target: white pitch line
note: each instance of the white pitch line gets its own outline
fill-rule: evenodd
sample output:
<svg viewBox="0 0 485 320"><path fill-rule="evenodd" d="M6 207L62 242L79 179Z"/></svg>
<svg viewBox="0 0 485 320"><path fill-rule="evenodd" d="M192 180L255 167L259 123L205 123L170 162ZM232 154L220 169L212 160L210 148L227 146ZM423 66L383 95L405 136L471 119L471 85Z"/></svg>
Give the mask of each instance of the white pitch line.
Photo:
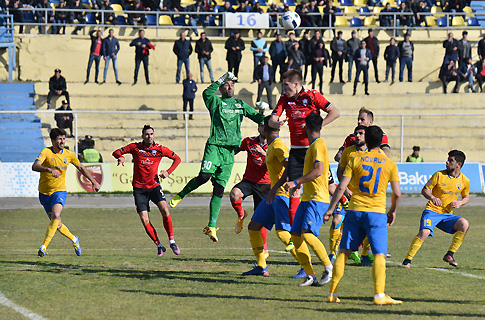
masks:
<svg viewBox="0 0 485 320"><path fill-rule="evenodd" d="M16 304L10 300L0 291L0 304L1 304L8 307L21 314L27 318L33 320L47 320L47 319L21 306Z"/></svg>
<svg viewBox="0 0 485 320"><path fill-rule="evenodd" d="M451 270L442 268L428 267L421 266L412 264L411 267L414 268L419 268L436 271L439 271L447 273L456 274L471 278L480 279L485 280L485 276L481 276L468 273ZM388 263L396 265L400 265L402 264L394 261L388 260L387 261Z"/></svg>

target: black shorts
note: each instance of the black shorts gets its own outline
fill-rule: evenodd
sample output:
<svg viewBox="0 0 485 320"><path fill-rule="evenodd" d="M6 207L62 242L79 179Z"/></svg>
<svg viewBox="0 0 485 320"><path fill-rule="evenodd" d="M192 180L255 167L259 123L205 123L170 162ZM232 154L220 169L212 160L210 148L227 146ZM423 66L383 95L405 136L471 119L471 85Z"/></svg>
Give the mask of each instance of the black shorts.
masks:
<svg viewBox="0 0 485 320"><path fill-rule="evenodd" d="M247 197L253 195L254 210L257 208L260 203L264 198L264 196L262 192L262 187L268 185L266 184L260 184L246 180L243 180L233 187L238 188L243 194L243 200Z"/></svg>
<svg viewBox="0 0 485 320"><path fill-rule="evenodd" d="M289 153L288 166L288 179L289 181L293 181L303 176L303 172L305 159L305 156L308 148L292 148Z"/></svg>
<svg viewBox="0 0 485 320"><path fill-rule="evenodd" d="M165 196L160 186L156 186L158 187L148 189L140 188L133 187L133 196L134 196L137 213L144 211L150 211L149 202L150 200L156 204L161 201L166 201Z"/></svg>

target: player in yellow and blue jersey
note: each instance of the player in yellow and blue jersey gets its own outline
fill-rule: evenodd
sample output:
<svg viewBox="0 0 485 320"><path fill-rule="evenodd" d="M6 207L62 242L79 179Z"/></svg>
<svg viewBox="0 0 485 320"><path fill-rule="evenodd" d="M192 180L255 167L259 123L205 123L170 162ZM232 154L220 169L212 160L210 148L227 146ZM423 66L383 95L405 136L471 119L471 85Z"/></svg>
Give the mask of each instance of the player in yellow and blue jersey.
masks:
<svg viewBox="0 0 485 320"><path fill-rule="evenodd" d="M460 171L466 159L464 152L457 150L453 150L448 153L448 159L446 163L446 170L436 171L423 188L421 193L425 198L429 200L422 215L420 223L420 229L418 233L412 241L408 254L402 264L405 268L410 268L411 262L417 252L420 248L424 241L429 236L433 236L433 230L436 227L447 233L454 234L452 242L447 252L443 258L444 261L455 267L458 265L454 259L453 255L459 248L462 244L469 227L469 222L463 217L453 214L453 209L457 209L469 202L469 194L470 180ZM461 194L461 200L457 199Z"/></svg>
<svg viewBox="0 0 485 320"><path fill-rule="evenodd" d="M344 275L345 263L352 251L356 251L367 234L375 258L372 269L375 291L374 304L381 305L402 304L402 301L392 299L384 293L386 273L386 259L388 238L386 228L394 223L397 208L401 194L400 190L398 170L397 165L385 155L379 147L382 141L383 132L378 126L371 126L365 129L365 139L368 151L360 153L352 159L347 164L341 181L331 201L325 216L325 222L329 219L337 203L349 184L353 193L346 216L340 247L340 252L333 266L333 275L327 302L341 302L337 295L338 284ZM386 191L389 181L393 192L391 207L386 216Z"/></svg>
<svg viewBox="0 0 485 320"><path fill-rule="evenodd" d="M260 202L254 213L248 226L251 246L258 262L253 269L243 273L243 275L257 275L268 276L269 272L266 262L266 256L264 252L264 242L261 233L263 227L270 230L275 226L277 236L287 247L290 243L291 238L290 231L290 219L288 214L289 198L288 192L284 189L283 184L286 179L286 170L288 163L289 152L283 141L279 136L279 129L273 128L269 126L270 115L264 119L264 134L268 143L268 147L266 153L266 164L271 182L271 188L264 200ZM296 254L295 248L288 250L295 258L298 261ZM308 248L305 246L302 250L309 254Z"/></svg>
<svg viewBox="0 0 485 320"><path fill-rule="evenodd" d="M320 228L323 223L323 212L327 211L329 200L328 182L329 170L329 164L328 151L325 143L320 136L320 131L322 127L323 119L318 113L310 113L305 119L305 130L310 145L306 153L303 171L303 176L292 181L288 181L285 186L286 191L303 185L303 190L301 202L296 211L291 230L291 239L295 247L299 261L306 273L307 277L299 286L314 286L323 285L329 282L332 276L332 265L328 257L324 246L318 238ZM311 261L310 253L302 250L306 242L325 267L321 280L317 280Z"/></svg>
<svg viewBox="0 0 485 320"><path fill-rule="evenodd" d="M34 162L32 166L32 170L40 173L39 188L39 199L47 214L50 220L43 243L39 249L38 255L42 257L46 254L46 249L55 234L56 230L71 240L76 253L79 257L81 254L81 248L78 237L73 235L65 225L61 221L61 213L66 201L67 193L65 183L65 177L69 163L72 163L93 185L93 190L99 191L100 186L85 167L80 163L75 154L64 148L65 144L66 133L63 129L55 128L51 130L50 135L52 146L44 148Z"/></svg>

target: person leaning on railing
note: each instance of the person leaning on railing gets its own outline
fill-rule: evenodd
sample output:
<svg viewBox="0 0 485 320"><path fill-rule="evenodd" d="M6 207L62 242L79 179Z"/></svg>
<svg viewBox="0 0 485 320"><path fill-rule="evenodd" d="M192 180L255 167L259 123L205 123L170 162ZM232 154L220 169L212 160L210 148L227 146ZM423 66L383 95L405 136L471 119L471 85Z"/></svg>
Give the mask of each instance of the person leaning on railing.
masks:
<svg viewBox="0 0 485 320"><path fill-rule="evenodd" d="M97 20L101 23L107 24L107 23L115 25L117 24L117 20L114 11L110 5L110 1L108 0L104 0L104 2L98 7L103 11L97 14Z"/></svg>
<svg viewBox="0 0 485 320"><path fill-rule="evenodd" d="M69 8L77 11L71 11L70 14L68 21L72 23L85 24L86 22L84 12L81 10L85 10L84 4L80 0L76 0L70 4ZM72 34L77 35L78 31L82 30L85 26L76 26Z"/></svg>
<svg viewBox="0 0 485 320"><path fill-rule="evenodd" d="M36 18L38 25L39 30L39 34L43 33L42 25L45 23L52 23L54 22L54 18L53 11L51 10L40 10L36 11ZM36 8L41 9L51 9L49 2L49 0L42 0L37 3ZM51 29L51 33L54 34L56 33L56 29L54 25Z"/></svg>

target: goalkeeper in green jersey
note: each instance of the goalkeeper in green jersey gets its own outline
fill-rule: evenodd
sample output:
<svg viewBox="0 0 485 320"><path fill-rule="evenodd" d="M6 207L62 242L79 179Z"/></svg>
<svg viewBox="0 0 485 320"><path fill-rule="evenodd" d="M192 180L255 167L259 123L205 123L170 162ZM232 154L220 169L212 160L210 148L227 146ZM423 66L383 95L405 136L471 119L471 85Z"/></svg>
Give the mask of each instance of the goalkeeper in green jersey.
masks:
<svg viewBox="0 0 485 320"><path fill-rule="evenodd" d="M247 117L259 124L263 122L264 118L263 111L267 104L257 104L259 111L250 106L242 100L234 98L234 83L237 79L231 72L227 72L219 79L203 91L203 98L205 105L209 111L211 119L210 135L206 143L200 171L197 177L191 179L183 189L169 201L169 205L173 208L189 193L205 183L211 179L213 186L213 193L210 203L210 216L208 226L203 229L204 233L209 236L212 241L217 242L218 238L216 234L216 223L219 213L225 186L230 177L234 161L234 151L240 146L241 140L241 135L240 128L243 117ZM222 97L215 95L218 88Z"/></svg>

